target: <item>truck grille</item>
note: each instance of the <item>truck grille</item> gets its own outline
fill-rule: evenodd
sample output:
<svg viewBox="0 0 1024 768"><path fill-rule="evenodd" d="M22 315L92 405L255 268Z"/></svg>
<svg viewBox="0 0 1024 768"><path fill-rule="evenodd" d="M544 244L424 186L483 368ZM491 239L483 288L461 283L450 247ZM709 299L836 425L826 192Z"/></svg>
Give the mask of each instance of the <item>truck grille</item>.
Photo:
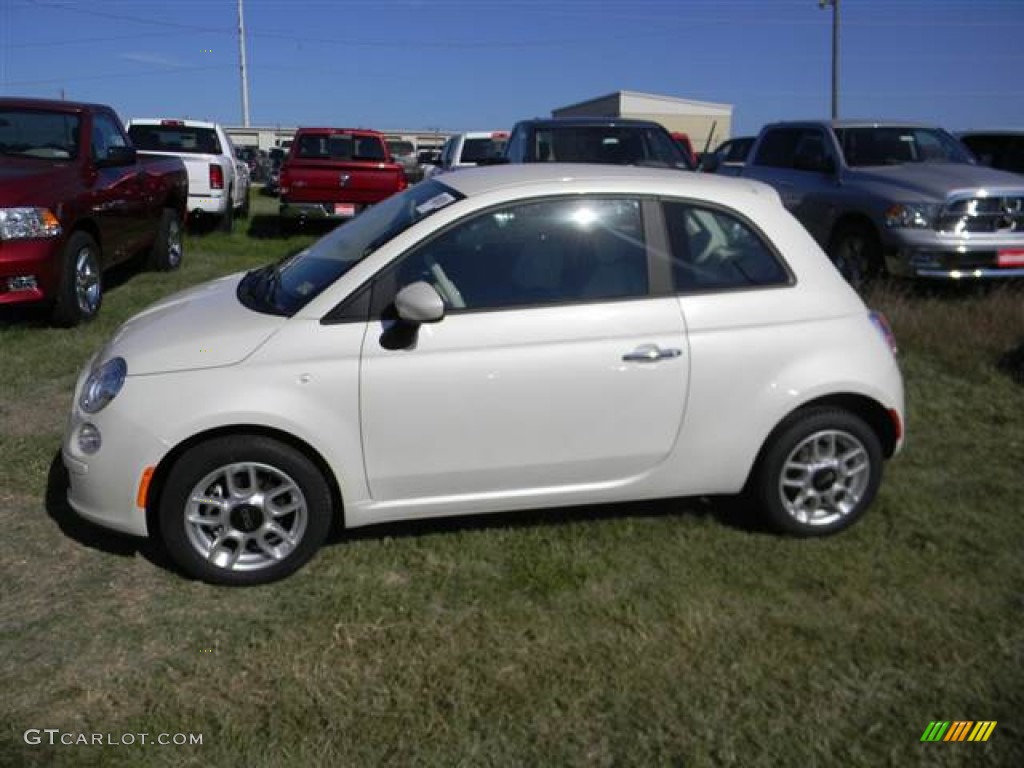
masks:
<svg viewBox="0 0 1024 768"><path fill-rule="evenodd" d="M936 228L940 231L955 234L980 233L992 233L1003 234L1016 233L1024 235L1024 191L1016 192L1004 196L978 197L956 199L948 202L939 217Z"/></svg>

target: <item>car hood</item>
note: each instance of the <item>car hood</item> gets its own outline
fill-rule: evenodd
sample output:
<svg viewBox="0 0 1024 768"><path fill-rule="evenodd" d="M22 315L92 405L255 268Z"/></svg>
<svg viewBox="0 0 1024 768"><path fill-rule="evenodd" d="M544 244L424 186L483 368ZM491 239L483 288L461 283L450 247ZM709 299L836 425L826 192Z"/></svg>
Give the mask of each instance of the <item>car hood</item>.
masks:
<svg viewBox="0 0 1024 768"><path fill-rule="evenodd" d="M990 196L993 190L1024 190L1024 176L985 167L963 163L926 162L905 164L861 170L848 170L843 177L844 183L861 186L874 185L879 192L903 200L919 200L943 202L951 195L959 193L974 193L984 189Z"/></svg>
<svg viewBox="0 0 1024 768"><path fill-rule="evenodd" d="M169 297L149 307L126 322L109 342L97 359L97 364L117 355L125 359L129 376L229 366L240 362L270 338L288 319L283 317L258 313L243 306L236 297L236 289L243 274L239 273L197 286Z"/></svg>
<svg viewBox="0 0 1024 768"><path fill-rule="evenodd" d="M37 205L46 203L39 199L41 191L46 191L47 198L52 196L51 191L64 183L73 171L73 167L68 163L43 160L20 159L0 156L0 206Z"/></svg>

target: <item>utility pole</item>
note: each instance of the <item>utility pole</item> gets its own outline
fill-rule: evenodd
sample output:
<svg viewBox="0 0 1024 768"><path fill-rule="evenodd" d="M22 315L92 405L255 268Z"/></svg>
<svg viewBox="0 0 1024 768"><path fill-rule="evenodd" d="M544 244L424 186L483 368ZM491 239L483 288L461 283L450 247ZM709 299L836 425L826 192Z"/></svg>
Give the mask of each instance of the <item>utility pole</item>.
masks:
<svg viewBox="0 0 1024 768"><path fill-rule="evenodd" d="M839 57L840 41L839 37L840 21L840 0L819 0L819 8L823 10L827 7L831 6L833 12L832 23L832 70L831 93L831 116L833 120L838 119L839 113Z"/></svg>
<svg viewBox="0 0 1024 768"><path fill-rule="evenodd" d="M242 109L243 127L250 127L249 98L247 76L246 50L244 16L243 7L243 0L238 0L239 49L240 59L241 88L242 100Z"/></svg>

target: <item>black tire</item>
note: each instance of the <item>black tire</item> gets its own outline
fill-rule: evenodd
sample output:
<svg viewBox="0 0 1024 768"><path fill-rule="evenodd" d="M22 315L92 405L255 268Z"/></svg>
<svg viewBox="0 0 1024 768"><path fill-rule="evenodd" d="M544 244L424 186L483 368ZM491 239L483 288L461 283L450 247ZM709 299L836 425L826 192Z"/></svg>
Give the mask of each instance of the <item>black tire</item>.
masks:
<svg viewBox="0 0 1024 768"><path fill-rule="evenodd" d="M857 290L867 287L871 282L884 274L884 262L880 238L874 228L869 224L862 222L850 222L839 226L831 238L828 249L828 256L842 276Z"/></svg>
<svg viewBox="0 0 1024 768"><path fill-rule="evenodd" d="M247 219L250 214L250 204L251 188L246 193L241 207L238 213L238 218Z"/></svg>
<svg viewBox="0 0 1024 768"><path fill-rule="evenodd" d="M229 233L233 231L234 213L234 205L232 199L232 190L229 188L227 192L227 204L225 212L221 217L218 223L218 229L223 232Z"/></svg>
<svg viewBox="0 0 1024 768"><path fill-rule="evenodd" d="M77 230L69 238L63 253L60 280L55 298L52 314L54 324L65 327L72 327L92 320L100 310L103 297L103 286L101 270L102 258L99 246L87 232Z"/></svg>
<svg viewBox="0 0 1024 768"><path fill-rule="evenodd" d="M173 271L180 267L183 256L183 238L182 225L177 212L173 209L167 208L162 211L157 237L149 253L147 267L152 270L161 271Z"/></svg>
<svg viewBox="0 0 1024 768"><path fill-rule="evenodd" d="M186 573L208 583L226 585L253 585L269 583L288 576L310 560L325 540L333 517L332 500L327 481L311 461L293 447L264 436L238 435L217 438L191 448L174 463L159 499L158 520L163 542L172 560ZM273 505L285 508L276 514L267 507ZM204 503L194 501L198 496L208 500Z"/></svg>
<svg viewBox="0 0 1024 768"><path fill-rule="evenodd" d="M752 478L750 493L771 526L780 532L800 537L810 537L834 534L850 526L863 515L874 499L882 478L883 456L879 437L861 418L846 410L830 407L811 407L793 414L781 424L768 439Z"/></svg>

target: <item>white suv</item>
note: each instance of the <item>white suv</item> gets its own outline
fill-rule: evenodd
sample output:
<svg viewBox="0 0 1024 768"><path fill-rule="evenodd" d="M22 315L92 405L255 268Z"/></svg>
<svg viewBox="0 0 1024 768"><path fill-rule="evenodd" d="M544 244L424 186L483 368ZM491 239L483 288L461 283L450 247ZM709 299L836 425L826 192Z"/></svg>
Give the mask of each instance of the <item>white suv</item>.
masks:
<svg viewBox="0 0 1024 768"><path fill-rule="evenodd" d="M223 231L231 231L235 216L246 217L249 212L250 175L244 162L237 157L236 149L226 131L217 123L193 120L143 118L130 120L127 129L136 148L144 153L178 156L184 161L189 175L188 209L191 216L201 218L209 216L217 217Z"/></svg>
<svg viewBox="0 0 1024 768"><path fill-rule="evenodd" d="M69 503L84 517L132 535L159 535L176 564L198 578L218 583L255 584L283 577L311 558L336 520L353 527L397 520L680 496L742 494L780 531L806 537L839 532L863 515L879 488L884 460L896 454L904 440L904 389L887 326L865 306L770 187L759 183L676 171L588 165L531 164L467 170L422 182L372 207L285 262L220 279L166 299L125 324L82 370L62 450L71 480Z"/></svg>

